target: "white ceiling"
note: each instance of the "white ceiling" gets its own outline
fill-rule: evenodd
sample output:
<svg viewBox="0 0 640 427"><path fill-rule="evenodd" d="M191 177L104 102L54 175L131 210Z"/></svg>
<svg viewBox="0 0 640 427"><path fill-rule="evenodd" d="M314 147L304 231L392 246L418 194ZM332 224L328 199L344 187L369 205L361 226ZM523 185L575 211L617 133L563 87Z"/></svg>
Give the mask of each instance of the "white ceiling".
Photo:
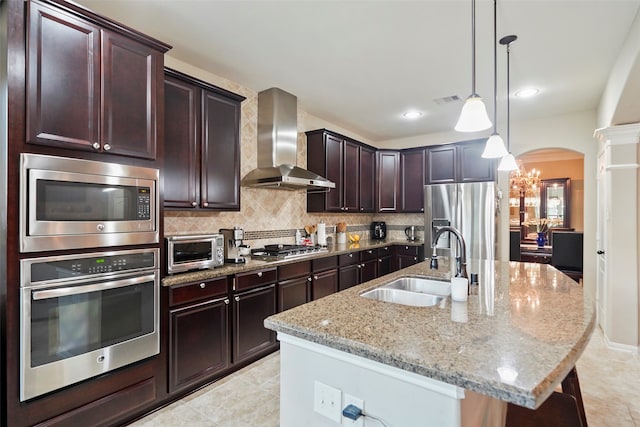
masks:
<svg viewBox="0 0 640 427"><path fill-rule="evenodd" d="M299 0L295 1L131 0L76 0L80 4L172 45L170 56L259 91L276 86L297 95L300 106L312 114L368 138L373 142L450 130L455 124L463 101L438 106L433 99L454 95L464 99L471 93L471 0L432 0L410 1L390 0L330 1ZM611 69L640 5L640 0L503 0L498 2L498 39L507 34L517 34L519 39L511 47L511 93L527 84L539 87L540 95L530 99L511 98L511 120L516 121L596 109ZM493 107L493 1L477 0L477 92L486 100L490 117ZM506 49L498 44L498 132L505 133L506 87ZM409 107L425 112L420 119L411 122L401 117Z"/></svg>

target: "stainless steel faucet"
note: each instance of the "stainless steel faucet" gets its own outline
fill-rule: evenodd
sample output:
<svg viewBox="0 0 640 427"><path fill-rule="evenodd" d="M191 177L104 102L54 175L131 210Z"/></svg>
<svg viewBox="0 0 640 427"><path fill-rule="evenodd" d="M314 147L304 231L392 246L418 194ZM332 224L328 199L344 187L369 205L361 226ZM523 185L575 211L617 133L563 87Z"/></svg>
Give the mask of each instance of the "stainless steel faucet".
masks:
<svg viewBox="0 0 640 427"><path fill-rule="evenodd" d="M434 235L432 245L432 254L430 262L430 269L438 269L437 252L437 247L436 249L437 241L444 232L448 232L454 235L457 239L460 251L459 256L455 258L456 260L456 273L455 277L461 277L468 278L466 267L466 243L460 231L454 227L444 226L438 229Z"/></svg>

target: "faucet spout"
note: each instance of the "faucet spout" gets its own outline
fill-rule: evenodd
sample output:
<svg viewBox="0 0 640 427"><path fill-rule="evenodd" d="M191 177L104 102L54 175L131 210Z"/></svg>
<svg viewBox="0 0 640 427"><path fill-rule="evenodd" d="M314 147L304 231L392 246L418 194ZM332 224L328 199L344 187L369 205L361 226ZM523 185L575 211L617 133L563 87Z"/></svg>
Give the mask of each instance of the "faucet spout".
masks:
<svg viewBox="0 0 640 427"><path fill-rule="evenodd" d="M432 254L430 264L430 269L437 269L438 267L436 248L438 240L443 233L448 232L454 235L458 242L460 253L458 257L456 257L456 277L463 277L468 278L466 266L467 265L466 258L466 243L460 231L454 227L446 226L439 228L434 235L432 243Z"/></svg>

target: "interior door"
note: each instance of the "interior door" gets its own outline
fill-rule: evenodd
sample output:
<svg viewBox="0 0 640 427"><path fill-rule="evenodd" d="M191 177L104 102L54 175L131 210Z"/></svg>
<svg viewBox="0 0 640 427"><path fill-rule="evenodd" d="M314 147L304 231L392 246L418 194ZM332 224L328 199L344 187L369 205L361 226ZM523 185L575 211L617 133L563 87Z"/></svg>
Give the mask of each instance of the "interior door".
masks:
<svg viewBox="0 0 640 427"><path fill-rule="evenodd" d="M610 205L608 198L607 183L608 183L606 167L606 148L602 148L598 156L597 195L597 215L596 238L597 260L596 295L596 302L598 323L604 331L608 330L606 322L607 322L606 309L607 305L606 262L606 232L608 227L609 215L608 208Z"/></svg>

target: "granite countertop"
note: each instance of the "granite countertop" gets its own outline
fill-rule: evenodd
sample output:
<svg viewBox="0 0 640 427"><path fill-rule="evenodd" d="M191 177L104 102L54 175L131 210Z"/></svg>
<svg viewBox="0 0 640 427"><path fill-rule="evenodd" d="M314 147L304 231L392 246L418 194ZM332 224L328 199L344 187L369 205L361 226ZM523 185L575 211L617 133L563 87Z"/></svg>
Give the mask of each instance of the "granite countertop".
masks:
<svg viewBox="0 0 640 427"><path fill-rule="evenodd" d="M448 297L440 305L432 307L413 307L363 298L358 295L402 275L416 275L445 278L449 276L449 272L430 270L428 262L423 262L377 279L272 316L264 320L267 328L425 376L528 408L537 408L553 391L575 364L586 346L595 325L595 305L585 295L581 286L551 266L544 264L472 260L469 264L468 273L479 273L479 285L473 287L468 302L453 302Z"/></svg>
<svg viewBox="0 0 640 427"><path fill-rule="evenodd" d="M167 276L162 279L162 286L171 286L199 281L203 281L234 274L274 267L281 265L290 264L302 261L338 255L346 253L360 251L387 246L394 245L423 246L425 242L417 240L416 241L398 240L370 240L368 241L363 241L358 244L343 244L329 245L326 252L317 253L302 257L287 260L269 261L254 260L249 257L246 258L246 263L242 264L225 264L224 266L213 269L208 269L182 273Z"/></svg>

